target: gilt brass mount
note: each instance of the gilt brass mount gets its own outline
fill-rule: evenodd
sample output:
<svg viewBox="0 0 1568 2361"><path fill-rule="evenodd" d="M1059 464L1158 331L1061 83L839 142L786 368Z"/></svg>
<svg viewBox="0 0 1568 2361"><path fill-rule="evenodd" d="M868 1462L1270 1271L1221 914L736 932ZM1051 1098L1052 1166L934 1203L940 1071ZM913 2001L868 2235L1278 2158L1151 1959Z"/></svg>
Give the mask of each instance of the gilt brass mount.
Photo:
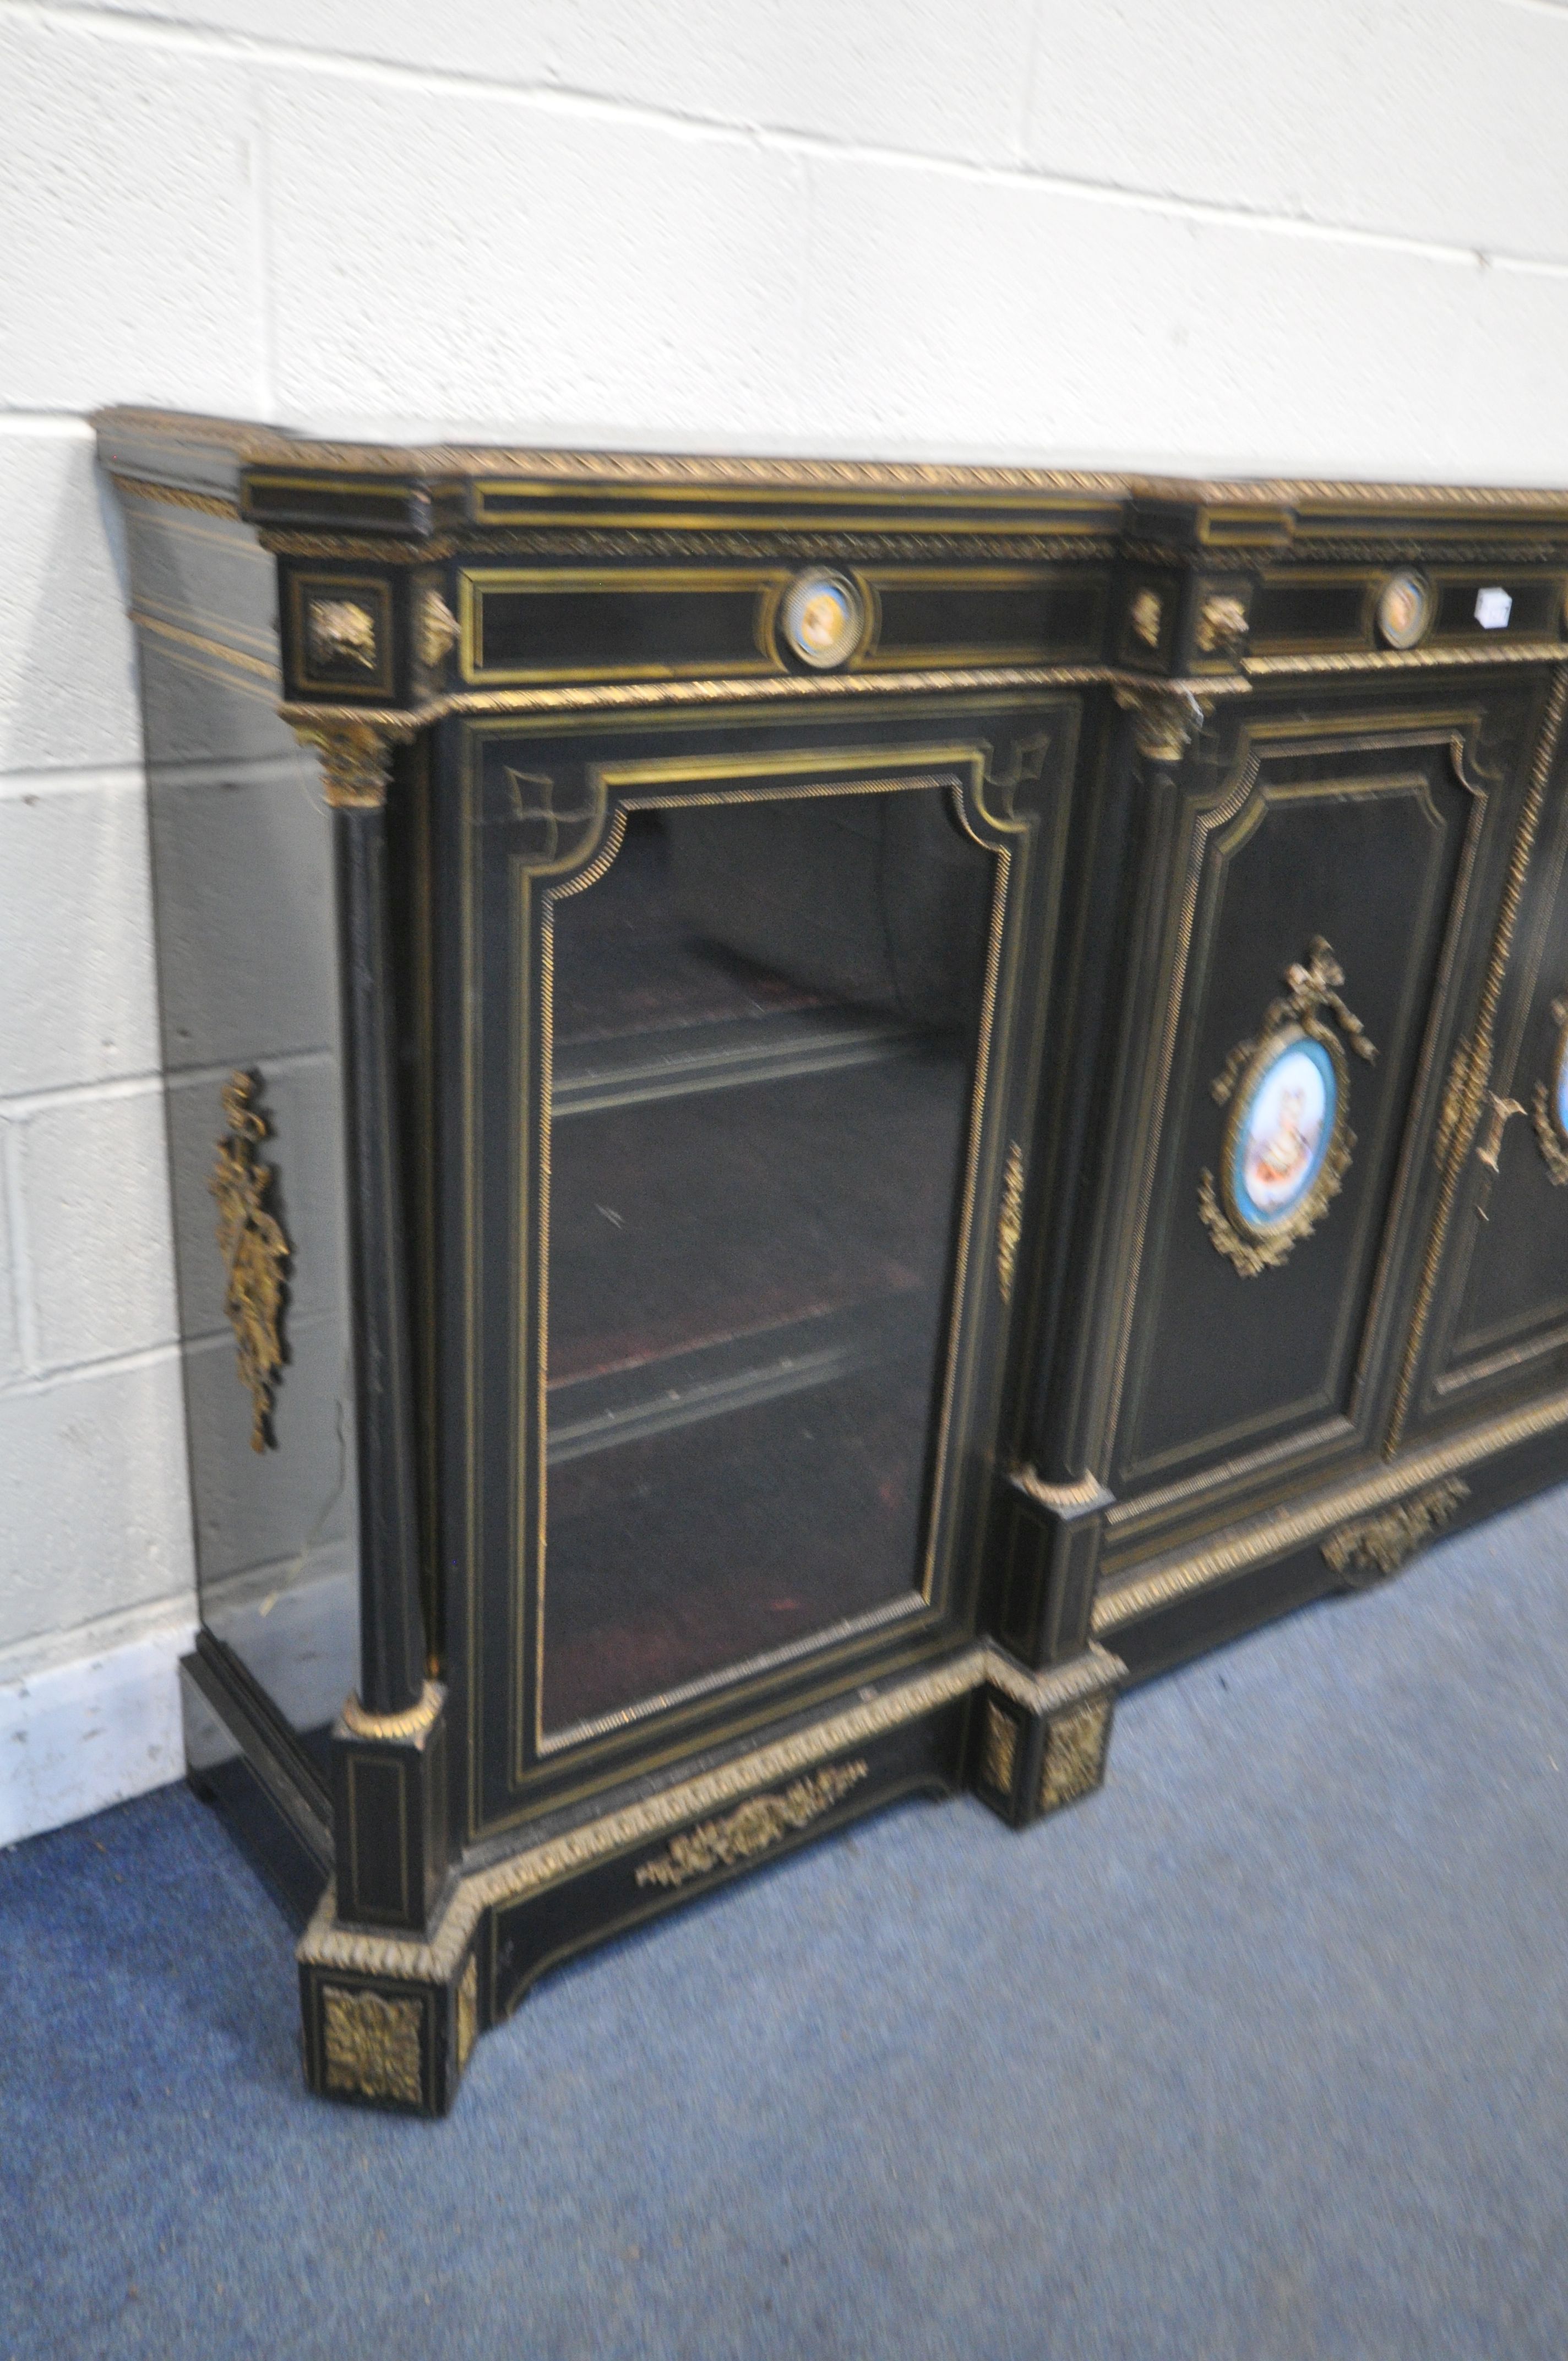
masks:
<svg viewBox="0 0 1568 2361"><path fill-rule="evenodd" d="M421 2003L415 1998L395 1997L329 1984L322 1991L327 2090L415 2108L421 2102L420 2048Z"/></svg>
<svg viewBox="0 0 1568 2361"><path fill-rule="evenodd" d="M868 1766L863 1759L829 1766L797 1780L781 1794L753 1797L722 1819L707 1822L673 1840L664 1853L637 1869L636 1883L641 1886L678 1887L697 1876L751 1857L773 1847L791 1832L808 1826L840 1801L844 1795L867 1776Z"/></svg>
<svg viewBox="0 0 1568 2361"><path fill-rule="evenodd" d="M251 1447L259 1454L271 1444L270 1411L282 1362L280 1323L284 1295L284 1269L291 1251L280 1224L267 1204L275 1173L257 1158L256 1147L267 1135L267 1125L253 1104L255 1083L252 1076L236 1071L223 1087L222 1104L230 1129L219 1143L209 1186L218 1206L217 1237L225 1272L225 1309L236 1336L239 1376L250 1393L253 1408Z"/></svg>
<svg viewBox="0 0 1568 2361"><path fill-rule="evenodd" d="M1390 1575L1405 1564L1424 1543L1451 1521L1471 1488L1460 1478L1449 1478L1416 1494L1382 1513L1348 1523L1321 1543L1321 1555L1332 1572L1346 1577L1349 1587L1362 1587L1376 1578Z"/></svg>
<svg viewBox="0 0 1568 2361"><path fill-rule="evenodd" d="M1327 940L1314 937L1306 963L1294 962L1285 970L1286 993L1267 1008L1258 1033L1234 1047L1211 1089L1216 1103L1232 1107L1223 1142L1220 1182L1207 1168L1200 1174L1199 1212L1214 1245L1245 1278L1284 1263L1297 1242L1313 1231L1342 1185L1355 1143L1347 1121L1348 1068L1340 1035L1356 1057L1370 1063L1377 1053L1339 991L1345 979ZM1319 1045L1328 1137L1303 1159L1303 1182L1295 1197L1283 1196L1277 1213L1268 1217L1245 1207L1235 1177L1238 1162L1249 1146L1253 1116L1270 1076L1302 1044Z"/></svg>

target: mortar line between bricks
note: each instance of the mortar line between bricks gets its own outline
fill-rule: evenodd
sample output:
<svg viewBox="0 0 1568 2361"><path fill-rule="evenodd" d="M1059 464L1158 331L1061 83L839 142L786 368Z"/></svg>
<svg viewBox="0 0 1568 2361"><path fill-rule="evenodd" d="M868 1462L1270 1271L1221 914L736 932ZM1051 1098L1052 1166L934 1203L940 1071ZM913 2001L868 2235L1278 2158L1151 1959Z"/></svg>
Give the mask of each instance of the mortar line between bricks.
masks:
<svg viewBox="0 0 1568 2361"><path fill-rule="evenodd" d="M0 803L16 803L76 794L139 795L145 791L145 773L139 763L39 769L0 770Z"/></svg>
<svg viewBox="0 0 1568 2361"><path fill-rule="evenodd" d="M1169 219L1388 251L1472 269L1509 266L1553 276L1568 276L1568 258L1417 236L1406 233L1283 214L1230 201L1192 198L1157 190L862 141L773 125L743 124L561 85L499 82L455 70L269 42L261 35L231 33L170 17L152 21L82 7L65 16L36 0L0 0L0 21L11 20L75 38L96 36L134 45L187 49L240 65L341 77L518 105L757 147L787 148L845 161L916 168L969 180L1158 214Z"/></svg>
<svg viewBox="0 0 1568 2361"><path fill-rule="evenodd" d="M167 1070L155 1066L136 1070L128 1074L0 1094L0 1119L24 1120L60 1106L137 1097L153 1087L161 1091L166 1082L174 1091L188 1084L221 1085L235 1070L232 1060ZM256 1060L264 1077L283 1076L333 1065L334 1053L327 1044L301 1048Z"/></svg>
<svg viewBox="0 0 1568 2361"><path fill-rule="evenodd" d="M34 1091L8 1093L0 1096L0 1119L13 1125L23 1125L36 1115L71 1106L119 1103L160 1093L163 1076L159 1067L138 1069L128 1074L60 1084Z"/></svg>
<svg viewBox="0 0 1568 2361"><path fill-rule="evenodd" d="M131 1375L169 1365L178 1367L181 1351L178 1341L172 1339L123 1353L75 1363L52 1366L0 1387L0 1405L15 1400L36 1399L62 1389L108 1378Z"/></svg>

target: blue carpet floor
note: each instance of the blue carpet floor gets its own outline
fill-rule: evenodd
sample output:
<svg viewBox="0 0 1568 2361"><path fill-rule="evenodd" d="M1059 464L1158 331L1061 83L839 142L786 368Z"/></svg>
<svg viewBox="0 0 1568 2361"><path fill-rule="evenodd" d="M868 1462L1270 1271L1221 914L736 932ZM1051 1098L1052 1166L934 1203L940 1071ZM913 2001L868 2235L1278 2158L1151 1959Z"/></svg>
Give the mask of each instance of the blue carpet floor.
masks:
<svg viewBox="0 0 1568 2361"><path fill-rule="evenodd" d="M1072 2361L1365 2361L1568 2352L1568 1494L1553 1495L1439 1549L1375 1594L1314 1609L1131 1697L1121 1709L1104 1794L1021 1838L970 1802L903 1807L558 1974L477 2049L455 2116L432 2126L323 2105L300 2087L289 1931L214 1820L177 1788L1 1855L0 2356L173 2361L609 2356L1072 2356Z"/></svg>

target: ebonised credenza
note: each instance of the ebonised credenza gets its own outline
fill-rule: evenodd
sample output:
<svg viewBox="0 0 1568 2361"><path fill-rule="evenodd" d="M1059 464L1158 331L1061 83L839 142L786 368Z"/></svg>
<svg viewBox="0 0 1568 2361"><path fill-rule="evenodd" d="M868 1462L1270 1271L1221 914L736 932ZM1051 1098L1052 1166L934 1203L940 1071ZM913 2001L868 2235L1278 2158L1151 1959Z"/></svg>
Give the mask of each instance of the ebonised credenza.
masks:
<svg viewBox="0 0 1568 2361"><path fill-rule="evenodd" d="M1322 483L1168 481L1046 471L342 445L258 426L121 410L96 422L125 521L145 717L161 1015L202 1631L182 1678L190 1770L299 1907L306 2077L321 2092L422 2114L449 2106L472 2044L553 1962L903 1795L970 1790L1019 1828L1100 1783L1116 1688L1319 1594L1386 1577L1427 1540L1568 1474L1568 820L1560 743L1568 678L1568 494Z"/></svg>

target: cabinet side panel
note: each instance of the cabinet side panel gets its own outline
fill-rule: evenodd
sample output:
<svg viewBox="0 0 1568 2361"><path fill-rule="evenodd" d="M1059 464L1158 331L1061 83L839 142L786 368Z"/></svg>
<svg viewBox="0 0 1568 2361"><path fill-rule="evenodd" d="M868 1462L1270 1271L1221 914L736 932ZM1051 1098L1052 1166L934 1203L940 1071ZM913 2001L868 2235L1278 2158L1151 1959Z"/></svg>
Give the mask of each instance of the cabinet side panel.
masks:
<svg viewBox="0 0 1568 2361"><path fill-rule="evenodd" d="M354 1679L358 1636L330 828L315 771L277 714L273 565L237 522L130 495L125 500L148 754L149 825L181 1340L201 1613L314 1752ZM233 1312L242 1295L259 1320L260 1391L246 1380ZM280 1269L277 1367L267 1377L269 1274ZM250 1087L225 1108L225 1087L238 1074ZM223 1143L229 1170L225 1191L214 1191ZM251 1274L231 1287L229 1267L237 1254Z"/></svg>

